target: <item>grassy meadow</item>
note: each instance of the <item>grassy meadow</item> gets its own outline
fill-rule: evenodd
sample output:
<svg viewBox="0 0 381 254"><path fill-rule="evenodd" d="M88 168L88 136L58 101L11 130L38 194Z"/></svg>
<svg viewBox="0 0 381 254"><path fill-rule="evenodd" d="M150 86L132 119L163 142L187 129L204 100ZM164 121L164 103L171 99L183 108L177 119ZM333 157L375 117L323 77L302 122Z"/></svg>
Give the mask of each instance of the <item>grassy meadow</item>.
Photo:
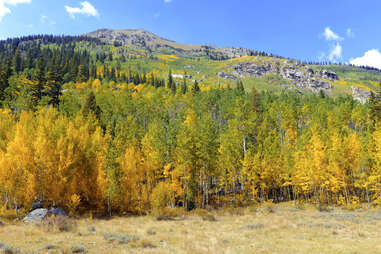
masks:
<svg viewBox="0 0 381 254"><path fill-rule="evenodd" d="M45 224L25 224L21 222L5 222L0 228L0 246L8 245L1 250L5 253L135 253L288 253L381 253L381 247L381 210L361 210L351 211L339 209L329 209L319 210L312 206L296 207L291 202L278 205L266 204L260 207L245 208L229 208L215 211L197 210L190 213L182 213L177 217L170 220L159 220L152 216L130 217L121 217L109 219L88 219L84 218L71 221L66 221L67 225L61 228Z"/></svg>

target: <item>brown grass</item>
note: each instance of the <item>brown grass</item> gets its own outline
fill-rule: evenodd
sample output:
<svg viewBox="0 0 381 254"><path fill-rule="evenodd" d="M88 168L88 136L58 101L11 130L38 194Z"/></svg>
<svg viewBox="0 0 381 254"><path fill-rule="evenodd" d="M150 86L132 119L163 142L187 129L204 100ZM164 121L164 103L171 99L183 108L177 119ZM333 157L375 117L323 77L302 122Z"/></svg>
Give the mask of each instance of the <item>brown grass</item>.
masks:
<svg viewBox="0 0 381 254"><path fill-rule="evenodd" d="M192 212L187 214L180 220L159 221L153 216L118 218L107 220L96 220L84 219L78 220L76 230L67 232L47 232L42 228L35 225L27 225L21 222L10 222L4 221L4 226L0 227L0 242L15 249L28 253L71 253L84 250L88 253L190 253L308 253L381 253L381 210L361 210L351 211L336 209L321 212L314 206L304 206L302 210L290 203L278 205L272 205L270 210L276 212L269 212L268 204L257 209L245 209L231 215L227 212L212 211ZM212 214L216 219L215 221L203 220L203 214Z"/></svg>

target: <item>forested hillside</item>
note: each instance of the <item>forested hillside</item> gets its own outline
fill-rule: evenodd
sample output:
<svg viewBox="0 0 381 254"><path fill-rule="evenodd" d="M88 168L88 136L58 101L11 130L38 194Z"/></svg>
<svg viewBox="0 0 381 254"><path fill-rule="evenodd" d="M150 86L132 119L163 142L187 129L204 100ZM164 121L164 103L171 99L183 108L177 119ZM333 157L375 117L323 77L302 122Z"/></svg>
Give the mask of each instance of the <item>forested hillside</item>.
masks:
<svg viewBox="0 0 381 254"><path fill-rule="evenodd" d="M226 51L218 51L221 57L216 58L215 49L213 54L187 55L185 49L176 55L153 50L152 45L143 49L116 41L109 43L97 38L77 37L30 36L0 42L0 203L3 212L10 208L29 210L33 202L44 201L46 206L56 205L78 214L90 210L102 215L127 213L142 214L168 207L203 208L208 207L243 206L270 200L277 202L293 200L323 205L357 206L363 203L378 206L381 202L381 132L380 73L348 66L309 66L253 50L248 56L226 56ZM365 105L353 99L349 92L351 85L370 91L370 99ZM167 42L165 50L176 45Z"/></svg>

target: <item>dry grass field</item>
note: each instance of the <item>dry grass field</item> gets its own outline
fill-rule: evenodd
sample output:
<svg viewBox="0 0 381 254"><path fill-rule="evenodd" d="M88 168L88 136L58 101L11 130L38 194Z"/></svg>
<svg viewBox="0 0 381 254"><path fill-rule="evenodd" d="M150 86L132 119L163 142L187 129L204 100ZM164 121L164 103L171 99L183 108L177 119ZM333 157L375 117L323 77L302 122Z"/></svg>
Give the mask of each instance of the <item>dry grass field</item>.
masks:
<svg viewBox="0 0 381 254"><path fill-rule="evenodd" d="M173 220L165 220L159 221L154 217L149 216L114 218L109 220L87 219L76 220L60 230L46 225L27 225L21 222L5 222L0 228L0 245L3 253L137 253L282 253L310 253L381 253L381 210L365 210L350 211L338 209L322 212L313 207L297 208L289 203L279 205L247 209L228 209L216 211L198 211L183 215Z"/></svg>

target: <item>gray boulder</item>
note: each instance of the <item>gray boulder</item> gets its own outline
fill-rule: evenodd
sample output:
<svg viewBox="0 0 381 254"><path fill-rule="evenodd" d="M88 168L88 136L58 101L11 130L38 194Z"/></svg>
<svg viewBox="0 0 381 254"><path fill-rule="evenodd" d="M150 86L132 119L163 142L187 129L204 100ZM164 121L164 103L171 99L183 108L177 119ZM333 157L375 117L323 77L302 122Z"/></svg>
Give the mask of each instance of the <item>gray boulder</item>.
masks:
<svg viewBox="0 0 381 254"><path fill-rule="evenodd" d="M369 99L371 95L371 92L360 88L358 87L353 86L351 87L352 93L352 97L353 95L354 100L356 100L363 104L365 104Z"/></svg>
<svg viewBox="0 0 381 254"><path fill-rule="evenodd" d="M51 208L48 213L48 216L50 216L54 215L55 217L60 216L61 216L67 217L67 215L63 209L59 208Z"/></svg>
<svg viewBox="0 0 381 254"><path fill-rule="evenodd" d="M218 72L218 76L223 79L226 80L231 80L236 81L238 80L237 77L234 76L234 75L224 72Z"/></svg>
<svg viewBox="0 0 381 254"><path fill-rule="evenodd" d="M49 210L42 208L39 209L33 210L33 211L28 214L28 215L23 218L23 222L30 223L41 222L46 216Z"/></svg>

